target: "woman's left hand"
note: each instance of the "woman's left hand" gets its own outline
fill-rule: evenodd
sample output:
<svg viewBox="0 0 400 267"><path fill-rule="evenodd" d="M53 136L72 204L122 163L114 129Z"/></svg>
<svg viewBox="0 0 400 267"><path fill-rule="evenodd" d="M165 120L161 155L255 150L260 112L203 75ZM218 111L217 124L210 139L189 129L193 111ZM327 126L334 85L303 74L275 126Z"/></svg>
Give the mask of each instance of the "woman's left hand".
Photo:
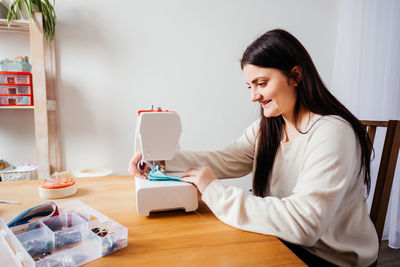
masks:
<svg viewBox="0 0 400 267"><path fill-rule="evenodd" d="M198 190L202 193L212 181L216 180L217 178L214 173L213 173L209 167L196 167L188 170L184 172L181 176L182 180L186 182L189 182L197 186Z"/></svg>

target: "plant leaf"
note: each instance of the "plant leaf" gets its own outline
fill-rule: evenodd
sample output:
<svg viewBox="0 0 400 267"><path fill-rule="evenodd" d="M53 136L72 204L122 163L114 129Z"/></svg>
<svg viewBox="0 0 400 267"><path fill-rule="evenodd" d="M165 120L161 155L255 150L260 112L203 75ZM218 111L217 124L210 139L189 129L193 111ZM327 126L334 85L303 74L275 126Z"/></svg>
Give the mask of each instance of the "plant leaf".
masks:
<svg viewBox="0 0 400 267"><path fill-rule="evenodd" d="M40 0L35 0L37 1L33 0L33 3L34 1L37 6L38 10L38 11L42 12L42 1Z"/></svg>
<svg viewBox="0 0 400 267"><path fill-rule="evenodd" d="M52 3L48 0L9 0L9 8L7 18L8 25L12 24L13 20L19 20L20 14L22 10L22 6L24 6L30 18L33 19L33 12L37 11L42 13L43 32L48 43L50 44L54 37L55 32L56 16L54 8L55 0L52 1Z"/></svg>
<svg viewBox="0 0 400 267"><path fill-rule="evenodd" d="M23 0L23 4L24 3L28 13L29 17L32 18L32 8L31 1L27 0Z"/></svg>

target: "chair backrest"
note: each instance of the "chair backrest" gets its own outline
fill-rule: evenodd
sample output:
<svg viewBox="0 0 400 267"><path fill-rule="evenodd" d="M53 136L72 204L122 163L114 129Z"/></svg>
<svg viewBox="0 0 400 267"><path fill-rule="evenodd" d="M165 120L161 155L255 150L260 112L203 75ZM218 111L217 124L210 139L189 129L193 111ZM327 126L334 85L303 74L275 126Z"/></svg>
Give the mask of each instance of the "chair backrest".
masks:
<svg viewBox="0 0 400 267"><path fill-rule="evenodd" d="M360 121L365 127L372 144L374 143L375 136L377 127L387 127L386 135L382 152L382 155L378 172L375 190L374 191L373 200L370 213L370 217L374 224L378 235L379 240L381 240L390 196L400 145L400 121L396 120L392 120L388 121ZM369 153L371 155L372 148L370 146Z"/></svg>

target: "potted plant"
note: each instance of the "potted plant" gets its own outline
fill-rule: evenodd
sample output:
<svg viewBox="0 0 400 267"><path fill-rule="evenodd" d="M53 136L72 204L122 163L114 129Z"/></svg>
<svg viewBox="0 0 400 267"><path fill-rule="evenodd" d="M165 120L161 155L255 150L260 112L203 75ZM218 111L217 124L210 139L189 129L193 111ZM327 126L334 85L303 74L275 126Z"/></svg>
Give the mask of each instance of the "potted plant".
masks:
<svg viewBox="0 0 400 267"><path fill-rule="evenodd" d="M50 0L9 0L9 7L7 20L9 25L11 25L13 20L17 20L21 17L28 19L28 18L33 19L32 13L37 12L42 13L43 23L43 29L46 40L50 44L54 38L56 20L56 16L54 8L55 0L51 3Z"/></svg>

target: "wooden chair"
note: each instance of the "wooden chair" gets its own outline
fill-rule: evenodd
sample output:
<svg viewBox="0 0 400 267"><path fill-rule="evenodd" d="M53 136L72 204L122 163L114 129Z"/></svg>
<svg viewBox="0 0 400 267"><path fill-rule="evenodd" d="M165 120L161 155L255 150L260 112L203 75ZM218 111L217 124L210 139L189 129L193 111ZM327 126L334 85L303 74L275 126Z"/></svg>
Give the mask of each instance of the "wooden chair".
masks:
<svg viewBox="0 0 400 267"><path fill-rule="evenodd" d="M391 120L387 121L360 121L365 127L372 144L373 144L377 127L387 127L387 130L385 139L376 183L370 215L371 219L375 226L378 236L380 242L381 240L389 201L399 151L400 143L400 121L396 120ZM369 155L371 155L372 147L369 150ZM377 262L376 262L371 266L376 266Z"/></svg>

